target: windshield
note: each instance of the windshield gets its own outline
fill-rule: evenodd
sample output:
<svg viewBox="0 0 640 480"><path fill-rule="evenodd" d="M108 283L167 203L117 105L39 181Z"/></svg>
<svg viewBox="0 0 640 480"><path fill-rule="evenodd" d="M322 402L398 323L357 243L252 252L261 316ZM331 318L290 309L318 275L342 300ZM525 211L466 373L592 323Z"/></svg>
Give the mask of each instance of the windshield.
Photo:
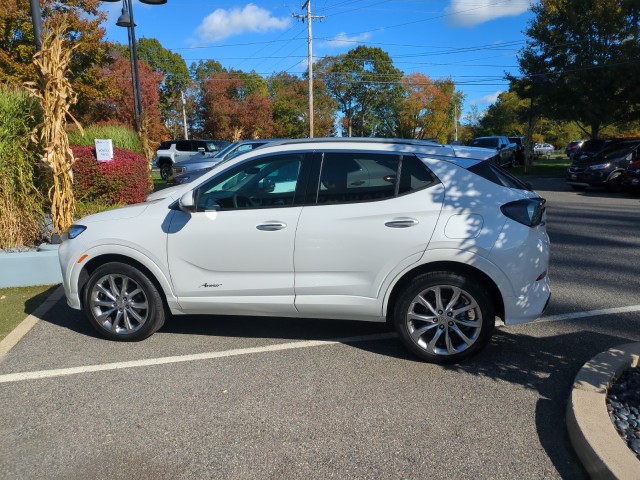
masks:
<svg viewBox="0 0 640 480"><path fill-rule="evenodd" d="M480 139L475 139L471 142L471 146L477 147L486 148L496 149L498 143L497 139L487 138L478 138Z"/></svg>
<svg viewBox="0 0 640 480"><path fill-rule="evenodd" d="M219 159L223 158L239 144L241 142L233 142L225 147L225 148L221 150L214 155L214 158L218 158Z"/></svg>
<svg viewBox="0 0 640 480"><path fill-rule="evenodd" d="M631 150L638 145L638 142L630 143L625 142L611 145L602 150L599 154L600 158L606 159L614 157L622 156L626 153Z"/></svg>

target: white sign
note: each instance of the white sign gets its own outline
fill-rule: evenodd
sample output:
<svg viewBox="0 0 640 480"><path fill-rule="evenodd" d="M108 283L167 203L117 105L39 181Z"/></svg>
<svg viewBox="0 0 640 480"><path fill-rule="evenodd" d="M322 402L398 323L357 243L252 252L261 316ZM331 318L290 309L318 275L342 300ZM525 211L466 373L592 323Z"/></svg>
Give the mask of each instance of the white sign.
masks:
<svg viewBox="0 0 640 480"><path fill-rule="evenodd" d="M98 162L102 162L109 161L113 160L114 153L113 152L113 148L112 139L95 139L95 144L97 159Z"/></svg>

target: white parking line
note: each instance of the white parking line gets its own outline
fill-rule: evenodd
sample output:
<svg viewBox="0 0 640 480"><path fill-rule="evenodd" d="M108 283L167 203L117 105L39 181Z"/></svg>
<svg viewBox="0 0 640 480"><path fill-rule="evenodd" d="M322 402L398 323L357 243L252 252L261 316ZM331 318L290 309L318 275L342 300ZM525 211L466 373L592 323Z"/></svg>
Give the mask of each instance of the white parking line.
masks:
<svg viewBox="0 0 640 480"><path fill-rule="evenodd" d="M619 307L596 310L577 312L541 317L533 323L544 322L549 322L582 318L623 313L640 312L640 305L631 305L633 306Z"/></svg>
<svg viewBox="0 0 640 480"><path fill-rule="evenodd" d="M351 337L331 340L315 340L294 342L265 346L196 354L155 358L68 368L15 373L0 375L0 383L6 383L65 376L87 373L167 364L224 358L250 354L270 352L340 344L345 344L366 341L384 340L397 337L396 333L385 333L372 335ZM554 315L539 318L534 323L577 319L605 315L624 313L640 312L640 305L619 307Z"/></svg>
<svg viewBox="0 0 640 480"><path fill-rule="evenodd" d="M230 357L251 354L323 346L344 343L350 343L367 341L383 340L396 337L395 333L386 333L373 335L352 337L332 340L318 340L294 342L258 347L228 350L226 351L156 358L104 364L49 370L37 371L0 375L0 383L7 383L28 380L48 378L72 375L84 373L150 366Z"/></svg>

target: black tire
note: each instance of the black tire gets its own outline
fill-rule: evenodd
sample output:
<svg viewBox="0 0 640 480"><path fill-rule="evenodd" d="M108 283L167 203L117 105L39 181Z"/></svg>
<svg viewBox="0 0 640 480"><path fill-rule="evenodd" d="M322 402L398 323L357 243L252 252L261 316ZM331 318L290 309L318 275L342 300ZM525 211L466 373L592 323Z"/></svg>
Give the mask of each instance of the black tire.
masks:
<svg viewBox="0 0 640 480"><path fill-rule="evenodd" d="M409 351L426 361L439 364L454 363L479 352L489 340L495 324L495 310L488 293L479 282L459 274L446 272L432 272L416 277L398 297L394 313L394 324L402 342ZM438 310L438 295L440 299ZM431 305L431 311L426 304Z"/></svg>
<svg viewBox="0 0 640 480"><path fill-rule="evenodd" d="M84 292L84 311L92 326L103 336L111 340L124 341L139 341L147 338L161 328L165 320L165 311L161 295L156 286L146 275L136 268L120 262L113 262L102 265L94 271L87 282Z"/></svg>
<svg viewBox="0 0 640 480"><path fill-rule="evenodd" d="M518 162L516 154L514 154L516 153L512 154L510 164L509 166L512 168L516 167L518 164Z"/></svg>
<svg viewBox="0 0 640 480"><path fill-rule="evenodd" d="M571 188L575 191L585 191L586 189L586 187L585 186L577 185L570 185Z"/></svg>
<svg viewBox="0 0 640 480"><path fill-rule="evenodd" d="M160 173L161 178L166 181L172 174L173 173L172 168L172 164L168 162L164 162L159 165Z"/></svg>
<svg viewBox="0 0 640 480"><path fill-rule="evenodd" d="M622 172L618 171L611 174L605 185L607 190L612 193L618 193L622 192L624 188L623 181L624 176Z"/></svg>

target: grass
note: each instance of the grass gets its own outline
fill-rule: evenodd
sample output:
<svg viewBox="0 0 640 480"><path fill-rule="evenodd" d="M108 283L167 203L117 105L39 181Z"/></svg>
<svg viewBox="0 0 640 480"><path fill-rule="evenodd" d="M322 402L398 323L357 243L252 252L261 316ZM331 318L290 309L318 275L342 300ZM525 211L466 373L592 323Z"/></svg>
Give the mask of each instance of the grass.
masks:
<svg viewBox="0 0 640 480"><path fill-rule="evenodd" d="M48 285L44 286L16 287L0 289L0 340L4 339L11 331L51 295L58 285Z"/></svg>
<svg viewBox="0 0 640 480"><path fill-rule="evenodd" d="M161 178L159 172L155 171L153 171L151 175L153 183L153 190L154 192L168 187L169 186L166 181Z"/></svg>
<svg viewBox="0 0 640 480"><path fill-rule="evenodd" d="M524 174L524 167L520 166L510 169L511 173L517 176L526 178L529 177L557 177L562 178L566 175L566 170L569 166L571 162L564 154L554 154L553 155L541 157L537 157L530 168L528 173Z"/></svg>

